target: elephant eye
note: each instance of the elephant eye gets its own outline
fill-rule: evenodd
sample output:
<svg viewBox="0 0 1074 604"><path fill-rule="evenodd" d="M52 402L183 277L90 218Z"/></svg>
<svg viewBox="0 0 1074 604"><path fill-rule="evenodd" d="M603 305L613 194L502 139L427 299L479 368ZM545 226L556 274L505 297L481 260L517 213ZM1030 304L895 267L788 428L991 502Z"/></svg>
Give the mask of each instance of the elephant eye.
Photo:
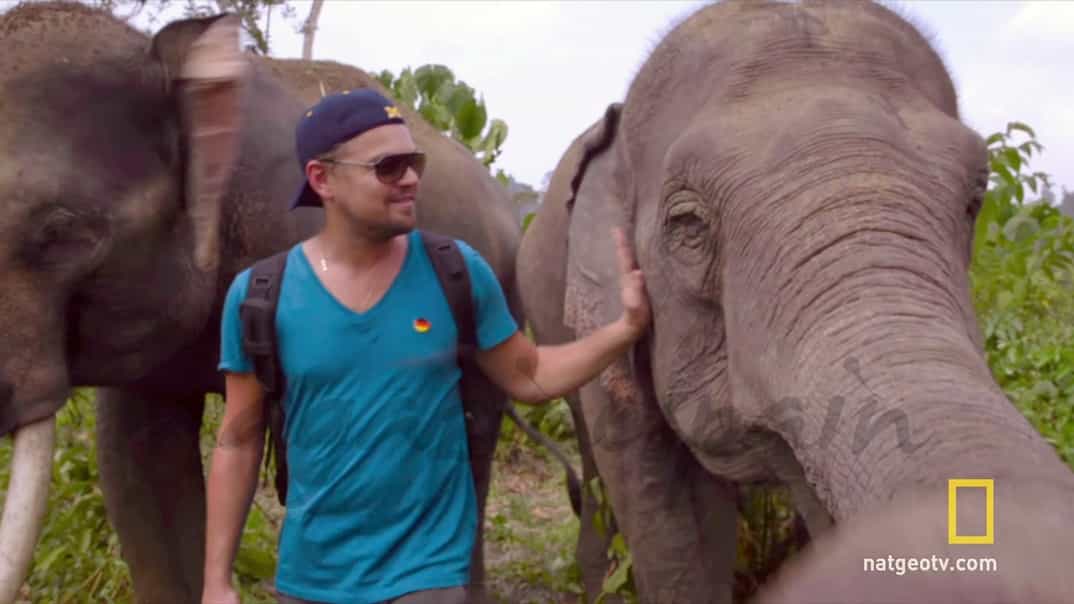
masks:
<svg viewBox="0 0 1074 604"><path fill-rule="evenodd" d="M697 250L705 248L709 241L709 218L707 209L697 194L691 191L679 191L672 195L668 201L665 219L665 228L669 243L673 252L680 253L686 250Z"/></svg>
<svg viewBox="0 0 1074 604"><path fill-rule="evenodd" d="M683 189L672 193L666 202L663 220L663 246L672 263L671 268L675 275L674 279L689 291L703 298L708 295L713 284L717 245L713 229L711 211L700 195L693 191Z"/></svg>
<svg viewBox="0 0 1074 604"><path fill-rule="evenodd" d="M100 217L82 216L66 207L49 209L38 229L31 234L24 255L30 264L42 268L53 268L83 261L95 250L101 241L104 225Z"/></svg>
<svg viewBox="0 0 1074 604"><path fill-rule="evenodd" d="M705 222L694 207L690 207L690 204L682 203L668 211L669 229L682 241L682 245L690 247L697 247L702 244L706 228Z"/></svg>

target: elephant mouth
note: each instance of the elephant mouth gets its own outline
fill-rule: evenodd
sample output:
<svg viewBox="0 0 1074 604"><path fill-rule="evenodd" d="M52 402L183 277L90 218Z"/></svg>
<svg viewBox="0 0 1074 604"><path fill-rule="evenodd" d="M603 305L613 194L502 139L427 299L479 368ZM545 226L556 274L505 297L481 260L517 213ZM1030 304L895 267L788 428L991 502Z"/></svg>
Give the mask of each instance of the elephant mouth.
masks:
<svg viewBox="0 0 1074 604"><path fill-rule="evenodd" d="M13 434L14 452L12 460L12 472L2 515L0 519L0 604L12 604L27 575L35 546L42 530L46 513L51 474L51 462L55 445L55 420L53 415L31 424L25 425Z"/></svg>

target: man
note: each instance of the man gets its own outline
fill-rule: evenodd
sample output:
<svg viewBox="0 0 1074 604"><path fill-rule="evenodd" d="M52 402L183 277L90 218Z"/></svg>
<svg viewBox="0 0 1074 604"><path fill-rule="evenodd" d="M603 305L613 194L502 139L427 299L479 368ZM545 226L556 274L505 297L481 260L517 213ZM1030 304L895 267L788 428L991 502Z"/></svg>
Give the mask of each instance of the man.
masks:
<svg viewBox="0 0 1074 604"><path fill-rule="evenodd" d="M302 117L296 129L296 148L306 179L293 205L324 206L324 229L291 249L277 309L278 347L288 389L284 401L289 472L287 515L280 538L277 588L282 603L336 603L456 604L464 602L478 515L458 386L459 371L450 330L429 330L427 326L453 321L448 304L430 304L428 300L444 297L415 227L415 198L425 160L391 101L369 89L326 96ZM629 347L649 324L649 309L642 278L618 230L624 314L617 320L585 338L564 345L537 347L518 330L492 269L474 249L459 241L470 272L475 301L479 367L515 399L535 403L559 397L593 378ZM226 372L226 408L210 470L203 604L239 604L230 573L255 486L263 447L262 414L263 392L243 351L238 311L248 283L249 268L231 283L224 307L220 369Z"/></svg>

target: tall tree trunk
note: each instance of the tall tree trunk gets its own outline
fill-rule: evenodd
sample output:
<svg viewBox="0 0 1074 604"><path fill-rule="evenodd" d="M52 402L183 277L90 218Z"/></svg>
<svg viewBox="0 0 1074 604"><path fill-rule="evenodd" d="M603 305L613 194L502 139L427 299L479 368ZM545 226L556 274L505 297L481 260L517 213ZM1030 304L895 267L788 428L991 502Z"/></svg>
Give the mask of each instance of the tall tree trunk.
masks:
<svg viewBox="0 0 1074 604"><path fill-rule="evenodd" d="M311 59L315 33L321 10L324 0L313 0L312 6L309 14L302 28L304 39L302 58L306 60Z"/></svg>

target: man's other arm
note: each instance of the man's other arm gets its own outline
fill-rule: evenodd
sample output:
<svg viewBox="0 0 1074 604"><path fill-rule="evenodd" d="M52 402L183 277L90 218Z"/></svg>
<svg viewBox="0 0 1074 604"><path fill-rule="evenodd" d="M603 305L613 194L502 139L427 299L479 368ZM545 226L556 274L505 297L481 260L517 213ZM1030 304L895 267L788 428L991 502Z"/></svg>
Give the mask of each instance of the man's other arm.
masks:
<svg viewBox="0 0 1074 604"><path fill-rule="evenodd" d="M207 522L203 602L225 601L221 595L232 593L231 575L246 518L255 493L263 450L265 430L264 396L262 387L253 373L230 373L226 374L225 412L217 435L217 443L213 451L207 487Z"/></svg>

